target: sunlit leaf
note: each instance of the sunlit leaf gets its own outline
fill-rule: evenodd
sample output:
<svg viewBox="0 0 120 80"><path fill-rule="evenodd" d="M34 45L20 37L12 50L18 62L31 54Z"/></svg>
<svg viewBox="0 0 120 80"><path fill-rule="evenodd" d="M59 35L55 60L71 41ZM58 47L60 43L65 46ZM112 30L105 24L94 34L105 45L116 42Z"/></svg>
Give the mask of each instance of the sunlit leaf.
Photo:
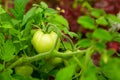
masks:
<svg viewBox="0 0 120 80"><path fill-rule="evenodd" d="M93 37L98 39L103 40L109 41L113 39L112 38L111 34L107 31L103 29L99 29L101 28L97 29L93 32Z"/></svg>
<svg viewBox="0 0 120 80"><path fill-rule="evenodd" d="M106 19L104 18L106 17L101 16L103 17L101 17L97 19L96 18L96 22L97 24L105 26L109 24L108 23Z"/></svg>
<svg viewBox="0 0 120 80"><path fill-rule="evenodd" d="M5 65L0 64L0 71L3 70L4 66Z"/></svg>
<svg viewBox="0 0 120 80"><path fill-rule="evenodd" d="M86 48L91 46L92 44L91 40L87 39L82 39L78 41L76 45L77 46L82 48Z"/></svg>
<svg viewBox="0 0 120 80"><path fill-rule="evenodd" d="M3 80L9 80L7 79L11 80L14 80L11 75L12 74L12 70L7 70L5 71L0 73L0 79Z"/></svg>
<svg viewBox="0 0 120 80"><path fill-rule="evenodd" d="M105 15L105 11L101 9L94 9L91 11L91 15L97 18L99 18L101 16Z"/></svg>
<svg viewBox="0 0 120 80"><path fill-rule="evenodd" d="M95 24L94 19L88 16L82 16L78 18L78 23L84 27L84 28L89 29L95 29L96 28Z"/></svg>
<svg viewBox="0 0 120 80"><path fill-rule="evenodd" d="M34 14L36 9L34 6L33 8L32 8L24 15L22 25L24 25L27 21L31 19L31 16L32 18Z"/></svg>
<svg viewBox="0 0 120 80"><path fill-rule="evenodd" d="M54 24L60 29L65 28L63 27L69 28L69 25L67 20L62 16L57 14L53 14L53 16L48 17L48 21Z"/></svg>
<svg viewBox="0 0 120 80"><path fill-rule="evenodd" d="M6 12L2 7L0 4L0 14L6 13Z"/></svg>
<svg viewBox="0 0 120 80"><path fill-rule="evenodd" d="M108 20L110 25L112 26L116 23L120 23L120 20L117 16L110 14L106 16L108 17L107 18Z"/></svg>
<svg viewBox="0 0 120 80"><path fill-rule="evenodd" d="M9 22L2 22L4 23L0 23L2 24L1 28L13 28L12 24Z"/></svg>
<svg viewBox="0 0 120 80"><path fill-rule="evenodd" d="M100 42L96 42L95 45L96 50L101 53L103 53L106 47L105 43Z"/></svg>
<svg viewBox="0 0 120 80"><path fill-rule="evenodd" d="M78 36L77 34L73 32L69 32L68 35L70 35L71 38L75 37L79 37Z"/></svg>
<svg viewBox="0 0 120 80"><path fill-rule="evenodd" d="M22 19L25 12L25 7L29 0L14 0L14 9L11 9L11 11L16 18L18 19Z"/></svg>
<svg viewBox="0 0 120 80"><path fill-rule="evenodd" d="M1 51L0 58L5 61L7 61L5 62L9 61L14 58L15 48L11 40L7 40L6 43L4 43L3 47L2 45Z"/></svg>
<svg viewBox="0 0 120 80"><path fill-rule="evenodd" d="M110 79L108 80L120 80L120 75L119 77L120 71L120 67L119 69L120 63L120 59L114 58L110 58L107 64L101 64L101 69L104 75L108 78Z"/></svg>
<svg viewBox="0 0 120 80"><path fill-rule="evenodd" d="M4 36L1 32L0 35L0 45L4 43Z"/></svg>
<svg viewBox="0 0 120 80"><path fill-rule="evenodd" d="M71 65L69 66L64 68L59 71L56 76L55 80L72 80L72 77L75 71L75 67L76 69L75 65Z"/></svg>

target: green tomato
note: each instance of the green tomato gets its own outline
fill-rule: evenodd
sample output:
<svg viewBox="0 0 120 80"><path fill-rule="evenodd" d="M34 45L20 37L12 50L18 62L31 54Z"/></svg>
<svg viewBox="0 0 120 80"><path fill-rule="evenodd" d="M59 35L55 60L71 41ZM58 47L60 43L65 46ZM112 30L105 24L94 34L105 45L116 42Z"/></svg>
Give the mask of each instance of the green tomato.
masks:
<svg viewBox="0 0 120 80"><path fill-rule="evenodd" d="M73 51L69 50L67 50L63 53L71 53Z"/></svg>
<svg viewBox="0 0 120 80"><path fill-rule="evenodd" d="M63 62L62 58L56 57L52 58L50 58L49 61L50 64L53 65L57 65Z"/></svg>
<svg viewBox="0 0 120 80"><path fill-rule="evenodd" d="M35 32L33 36L32 41L31 41L34 47L38 53L41 53L46 52L50 50L54 47L57 37L57 34L54 32L53 31L50 33L48 34L47 32L46 34L44 33L39 29L39 30ZM60 38L57 44L56 49L58 49L60 44Z"/></svg>
<svg viewBox="0 0 120 80"><path fill-rule="evenodd" d="M19 66L15 67L15 73L20 75L27 76L31 76L31 75L33 72L33 68L31 66L27 65L22 65L24 66Z"/></svg>

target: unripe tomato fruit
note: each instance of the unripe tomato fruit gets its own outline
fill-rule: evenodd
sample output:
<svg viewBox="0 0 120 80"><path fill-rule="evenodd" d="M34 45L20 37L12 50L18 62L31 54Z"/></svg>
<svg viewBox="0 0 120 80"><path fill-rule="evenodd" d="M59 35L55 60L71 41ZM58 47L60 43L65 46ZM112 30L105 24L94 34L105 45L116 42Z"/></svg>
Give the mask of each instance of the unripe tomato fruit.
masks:
<svg viewBox="0 0 120 80"><path fill-rule="evenodd" d="M55 58L52 58L49 60L50 64L55 65L57 65L63 62L62 58L57 57L53 57Z"/></svg>
<svg viewBox="0 0 120 80"><path fill-rule="evenodd" d="M44 33L39 29L39 30L35 32L33 36L32 41L31 41L34 47L38 53L41 53L46 52L52 49L54 46L57 38L57 34L54 32L52 31L48 34L47 32L46 34ZM58 49L60 44L60 40L59 39L56 47L56 49Z"/></svg>
<svg viewBox="0 0 120 80"><path fill-rule="evenodd" d="M63 53L71 53L73 51L69 50L67 50Z"/></svg>
<svg viewBox="0 0 120 80"><path fill-rule="evenodd" d="M24 66L19 66L15 67L15 73L20 75L27 76L31 76L32 72L33 72L33 68L31 66L27 65L22 65Z"/></svg>

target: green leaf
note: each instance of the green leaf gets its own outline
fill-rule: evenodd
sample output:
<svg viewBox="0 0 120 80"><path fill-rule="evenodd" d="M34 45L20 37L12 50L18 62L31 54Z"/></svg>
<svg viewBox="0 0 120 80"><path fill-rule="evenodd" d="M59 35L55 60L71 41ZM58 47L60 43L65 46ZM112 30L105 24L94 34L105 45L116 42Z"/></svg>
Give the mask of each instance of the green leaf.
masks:
<svg viewBox="0 0 120 80"><path fill-rule="evenodd" d="M120 42L120 33L118 32L113 32L112 34L114 42L115 41Z"/></svg>
<svg viewBox="0 0 120 80"><path fill-rule="evenodd" d="M58 28L63 29L64 27L69 28L69 26L68 22L63 16L56 14L52 14L52 17L51 15L47 18L48 20L48 22L50 22L56 25Z"/></svg>
<svg viewBox="0 0 120 80"><path fill-rule="evenodd" d="M101 69L104 75L110 80L120 80L120 74L119 76L120 72L120 67L119 69L120 63L120 59L118 58L111 58L109 59L107 64L101 64Z"/></svg>
<svg viewBox="0 0 120 80"><path fill-rule="evenodd" d="M48 8L48 6L45 2L41 2L40 5L41 8L46 9Z"/></svg>
<svg viewBox="0 0 120 80"><path fill-rule="evenodd" d="M0 35L0 45L4 43L4 36L1 32Z"/></svg>
<svg viewBox="0 0 120 80"><path fill-rule="evenodd" d="M76 46L83 48L86 48L91 46L92 44L91 40L87 39L83 39L79 40L76 44Z"/></svg>
<svg viewBox="0 0 120 80"><path fill-rule="evenodd" d="M65 33L63 34L68 34L71 38L75 37L76 38L81 38L79 37L80 33L78 34L74 32L69 31L69 29L65 27L61 30Z"/></svg>
<svg viewBox="0 0 120 80"><path fill-rule="evenodd" d="M2 71L4 67L4 65L0 64L0 71Z"/></svg>
<svg viewBox="0 0 120 80"><path fill-rule="evenodd" d="M86 35L87 38L92 39L92 33L91 32L87 32Z"/></svg>
<svg viewBox="0 0 120 80"><path fill-rule="evenodd" d="M32 76L28 77L23 76L21 75L15 74L12 76L14 79L15 80L39 80L39 79L31 77Z"/></svg>
<svg viewBox="0 0 120 80"><path fill-rule="evenodd" d="M2 13L4 14L0 14L0 23L5 22L10 22L11 20L11 16L7 13Z"/></svg>
<svg viewBox="0 0 120 80"><path fill-rule="evenodd" d="M109 24L108 23L104 16L101 17L100 16L97 20L96 18L96 22L97 24L105 26Z"/></svg>
<svg viewBox="0 0 120 80"><path fill-rule="evenodd" d="M69 50L71 50L72 48L71 44L69 42L65 42L64 40L63 45L61 44L61 47ZM64 46L63 45L64 45Z"/></svg>
<svg viewBox="0 0 120 80"><path fill-rule="evenodd" d="M101 74L97 76L98 80L106 80L106 78Z"/></svg>
<svg viewBox="0 0 120 80"><path fill-rule="evenodd" d="M96 72L97 74L97 70L95 66L92 61L93 60L89 60L89 61L86 68L84 74L83 72L84 76L84 79L82 80L97 80L96 74L97 76ZM91 73L92 71L92 75Z"/></svg>
<svg viewBox="0 0 120 80"><path fill-rule="evenodd" d="M98 80L95 74L92 74L86 77L85 78L84 80Z"/></svg>
<svg viewBox="0 0 120 80"><path fill-rule="evenodd" d="M0 15L6 13L6 12L2 7L0 4Z"/></svg>
<svg viewBox="0 0 120 80"><path fill-rule="evenodd" d="M99 18L101 16L105 15L105 11L101 9L92 9L91 11L91 15L97 18Z"/></svg>
<svg viewBox="0 0 120 80"><path fill-rule="evenodd" d="M37 8L36 9L35 14L39 14L38 15L44 11L45 10L39 7Z"/></svg>
<svg viewBox="0 0 120 80"><path fill-rule="evenodd" d="M5 71L0 73L0 79L3 80L14 80L11 75L12 74L12 70L5 70Z"/></svg>
<svg viewBox="0 0 120 80"><path fill-rule="evenodd" d="M120 20L117 16L110 14L106 16L108 17L107 18L111 26L112 26L116 23L120 23Z"/></svg>
<svg viewBox="0 0 120 80"><path fill-rule="evenodd" d="M16 74L15 75L14 73L13 78L15 78L15 80L26 80L24 76Z"/></svg>
<svg viewBox="0 0 120 80"><path fill-rule="evenodd" d="M76 33L72 32L69 31L68 34L71 38L76 37L77 39L78 35Z"/></svg>
<svg viewBox="0 0 120 80"><path fill-rule="evenodd" d="M1 49L0 59L1 57L1 59L7 62L8 61L9 61L14 58L15 48L11 40L7 40L5 44L4 43Z"/></svg>
<svg viewBox="0 0 120 80"><path fill-rule="evenodd" d="M0 4L0 24L3 22L10 22L11 17L10 16L2 7Z"/></svg>
<svg viewBox="0 0 120 80"><path fill-rule="evenodd" d="M0 23L2 24L1 28L13 28L12 24L9 22L4 22Z"/></svg>
<svg viewBox="0 0 120 80"><path fill-rule="evenodd" d="M30 36L31 31L32 27L32 22L34 21L30 21L26 23L28 24L25 25L25 28L23 32L23 37L27 37Z"/></svg>
<svg viewBox="0 0 120 80"><path fill-rule="evenodd" d="M113 49L109 49L111 50L107 50L107 55L109 56L113 56L115 52Z"/></svg>
<svg viewBox="0 0 120 80"><path fill-rule="evenodd" d="M101 42L96 42L95 46L96 50L100 53L103 53L106 47L105 43Z"/></svg>
<svg viewBox="0 0 120 80"><path fill-rule="evenodd" d="M76 66L75 65L71 65L69 66L68 66L64 68L59 71L58 72L56 75L56 76L55 80L72 80L72 77L75 71Z"/></svg>
<svg viewBox="0 0 120 80"><path fill-rule="evenodd" d="M14 16L18 19L22 19L25 12L25 7L29 0L14 0L14 9L11 9L12 12Z"/></svg>
<svg viewBox="0 0 120 80"><path fill-rule="evenodd" d="M61 29L63 30L65 34L68 34L69 33L69 29L65 27Z"/></svg>
<svg viewBox="0 0 120 80"><path fill-rule="evenodd" d="M77 22L85 28L88 29L95 29L96 28L95 24L94 19L90 18L92 17L86 16L83 16L79 17Z"/></svg>
<svg viewBox="0 0 120 80"><path fill-rule="evenodd" d="M9 33L15 37L17 37L20 32L16 29L12 28L13 29L9 29Z"/></svg>
<svg viewBox="0 0 120 80"><path fill-rule="evenodd" d="M101 28L97 29L93 32L93 37L98 39L108 41L112 40L112 38L111 34L107 31L103 29L99 29Z"/></svg>
<svg viewBox="0 0 120 80"><path fill-rule="evenodd" d="M109 20L120 23L120 20L117 16L110 14L107 16L108 20Z"/></svg>
<svg viewBox="0 0 120 80"><path fill-rule="evenodd" d="M44 14L48 14L46 15L51 14L51 15L57 13L57 11L51 8L47 8L44 12L46 13Z"/></svg>
<svg viewBox="0 0 120 80"><path fill-rule="evenodd" d="M26 22L31 19L31 16L32 18L35 13L36 7L34 7L32 8L25 14L23 18L22 25L25 25Z"/></svg>

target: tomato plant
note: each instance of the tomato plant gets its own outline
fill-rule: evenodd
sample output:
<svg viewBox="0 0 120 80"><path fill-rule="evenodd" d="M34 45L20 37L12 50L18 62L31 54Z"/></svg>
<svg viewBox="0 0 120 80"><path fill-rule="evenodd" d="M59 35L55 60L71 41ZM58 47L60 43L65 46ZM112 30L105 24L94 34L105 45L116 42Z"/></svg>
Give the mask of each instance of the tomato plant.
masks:
<svg viewBox="0 0 120 80"><path fill-rule="evenodd" d="M39 4L35 4L27 11L25 11L25 7L29 0L14 0L14 7L8 13L0 4L0 79L3 80L9 80L7 79L14 80L56 80L120 80L120 75L119 77L120 71L119 67L120 65L120 61L119 56L120 36L119 29L120 21L119 16L106 13L104 10L94 8L86 2L81 5L85 11L87 8L86 14L78 17L80 18L75 18L75 22L71 23L72 24L76 23L81 29L76 32L72 32L69 26L69 22L73 22L71 20L67 21L61 14L66 14L64 10L58 7L57 6L57 10L49 7L46 3L42 2ZM82 12L77 12L78 14ZM75 6L75 2L73 5ZM70 17L68 16L66 15L66 17ZM75 26L70 26L73 27Z"/></svg>

